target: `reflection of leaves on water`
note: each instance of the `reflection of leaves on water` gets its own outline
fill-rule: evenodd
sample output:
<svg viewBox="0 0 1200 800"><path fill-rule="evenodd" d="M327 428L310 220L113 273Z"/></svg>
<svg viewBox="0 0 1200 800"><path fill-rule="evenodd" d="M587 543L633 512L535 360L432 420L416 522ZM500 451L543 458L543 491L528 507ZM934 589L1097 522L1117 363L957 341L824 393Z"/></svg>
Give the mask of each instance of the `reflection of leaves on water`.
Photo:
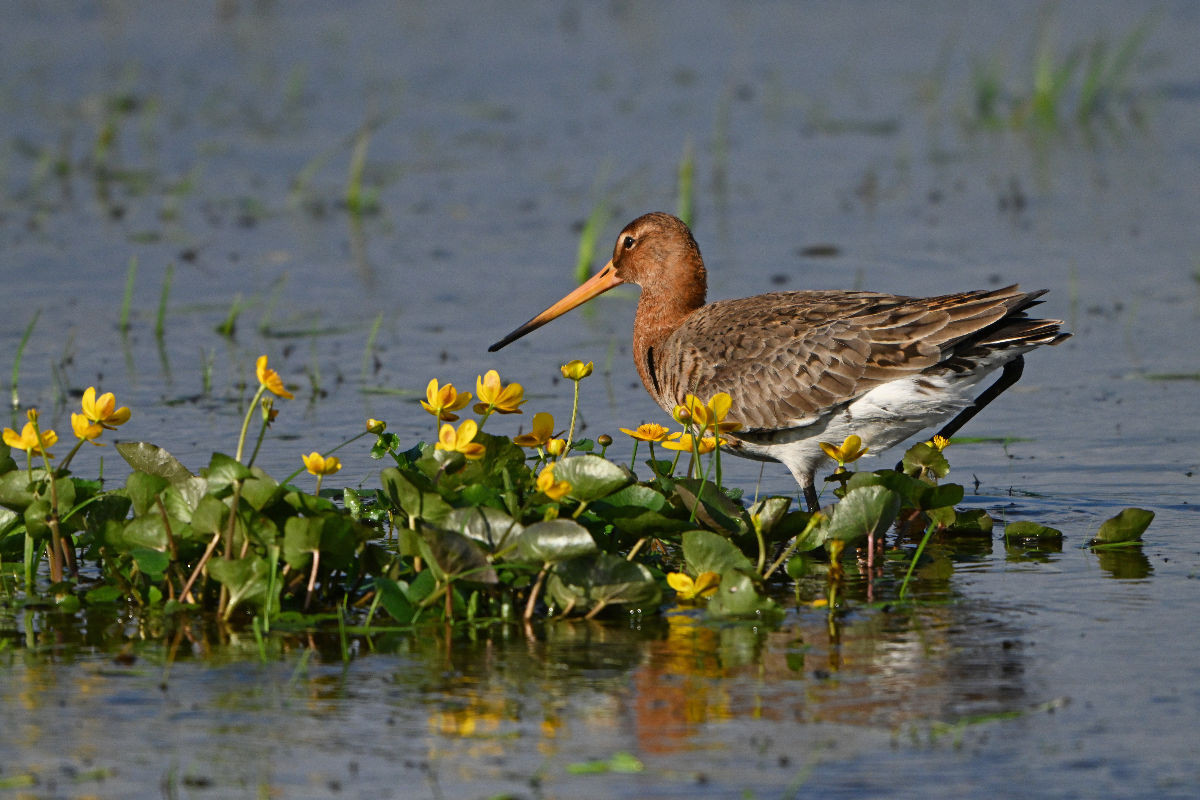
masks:
<svg viewBox="0 0 1200 800"><path fill-rule="evenodd" d="M1098 549L1094 551L1097 557L1100 567L1113 578L1120 579L1142 579L1147 578L1154 572L1149 560L1139 547L1125 547L1117 549Z"/></svg>

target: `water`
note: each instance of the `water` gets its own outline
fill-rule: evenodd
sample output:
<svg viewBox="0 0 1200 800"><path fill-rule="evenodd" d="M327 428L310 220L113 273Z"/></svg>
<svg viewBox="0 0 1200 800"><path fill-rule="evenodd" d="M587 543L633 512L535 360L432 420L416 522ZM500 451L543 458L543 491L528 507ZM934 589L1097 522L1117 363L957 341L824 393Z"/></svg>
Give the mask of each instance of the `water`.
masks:
<svg viewBox="0 0 1200 800"><path fill-rule="evenodd" d="M1199 10L1184 2L1159 4L1111 120L1049 132L970 129L972 66L994 64L1014 94L1027 91L1041 22L1058 57L1098 39L1112 50L1147 17L1133 4L853 4L564 4L558 7L346 4L166 4L122 2L55 7L12 2L0 14L7 35L0 95L0 276L6 300L0 333L14 347L36 309L42 310L20 368L20 398L63 432L79 392L95 383L135 410L121 436L156 441L197 469L213 450L233 451L255 357L264 351L297 392L275 425L259 463L281 477L377 416L409 442L433 432L415 401L431 376L467 388L489 367L525 384L533 407L565 419L571 399L556 366L574 357L597 362L597 374L583 385L586 435L662 418L633 372L627 337L636 295L614 292L491 357L486 346L569 290L581 223L599 201L610 209L598 261L623 223L649 209L674 210L677 165L689 145L696 161L695 232L709 266L712 300L781 288L866 288L922 295L1015 282L1050 289L1043 312L1064 318L1075 339L1029 357L1025 378L963 433L1021 440L951 448L952 478L968 486L967 504L1063 529L1060 551L1031 553L995 538L955 545L921 585L932 605L909 611L859 605L831 631L823 611L794 603L779 626L711 626L676 612L627 624L568 623L488 632L473 641L434 635L354 638L355 657L344 667L336 642L277 639L264 666L247 631L214 650L215 633L193 631L173 652L154 621L86 616L79 631L52 636L50 611L0 616L0 783L28 796L394 796L398 797L991 796L1020 788L1032 797L1193 797L1200 775L1195 513L1200 235ZM1130 504L1157 512L1142 549L1100 556L1082 547L1103 520ZM364 184L380 210L357 221L342 208L351 151L361 130L370 128ZM342 452L346 484L373 483L379 465L354 447ZM73 464L79 473L123 476L112 450L88 450ZM129 335L117 329L128 263L138 262ZM581 767L626 752L642 770L589 774ZM727 478L753 491L760 465L726 460ZM167 264L175 266L161 344L153 331ZM244 307L232 340L213 332L240 293ZM792 493L786 469L766 467L762 490ZM836 257L803 256L803 248L829 244Z"/></svg>

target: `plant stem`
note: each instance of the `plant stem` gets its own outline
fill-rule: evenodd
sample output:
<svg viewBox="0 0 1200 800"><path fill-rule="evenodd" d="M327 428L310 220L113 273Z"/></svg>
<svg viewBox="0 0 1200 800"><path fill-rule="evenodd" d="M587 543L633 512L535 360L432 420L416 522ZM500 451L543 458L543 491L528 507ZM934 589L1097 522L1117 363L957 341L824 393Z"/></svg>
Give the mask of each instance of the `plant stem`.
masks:
<svg viewBox="0 0 1200 800"><path fill-rule="evenodd" d="M569 453L572 447L579 403L579 380L574 380L573 406L566 445L564 449L564 454Z"/></svg>
<svg viewBox="0 0 1200 800"><path fill-rule="evenodd" d="M899 592L899 597L902 601L906 596L910 580L916 565L933 533L936 526L932 521L926 529L917 549L912 558L905 576L902 582Z"/></svg>
<svg viewBox="0 0 1200 800"><path fill-rule="evenodd" d="M241 462L245 440L251 416L267 387L260 383L259 387L251 402L248 407L242 426L235 455L235 460Z"/></svg>

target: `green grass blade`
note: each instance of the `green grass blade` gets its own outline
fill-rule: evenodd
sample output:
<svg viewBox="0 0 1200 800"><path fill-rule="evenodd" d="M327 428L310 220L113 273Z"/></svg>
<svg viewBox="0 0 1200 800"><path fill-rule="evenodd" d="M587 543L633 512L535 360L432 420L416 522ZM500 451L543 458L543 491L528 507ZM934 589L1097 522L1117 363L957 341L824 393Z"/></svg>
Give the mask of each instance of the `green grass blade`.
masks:
<svg viewBox="0 0 1200 800"><path fill-rule="evenodd" d="M19 375L23 352L29 340L40 315L40 309L37 309L27 326L15 351L11 382L11 403L14 410L19 408Z"/></svg>
<svg viewBox="0 0 1200 800"><path fill-rule="evenodd" d="M676 215L688 225L692 226L694 205L693 198L694 166L693 150L690 138L685 141L684 149L678 169L678 176L677 189L678 195Z"/></svg>
<svg viewBox="0 0 1200 800"><path fill-rule="evenodd" d="M168 263L166 270L156 317L155 332L156 338L160 340L164 338L165 330L165 319L167 306L171 287L173 280L174 263Z"/></svg>
<svg viewBox="0 0 1200 800"><path fill-rule="evenodd" d="M137 257L133 256L130 260L127 272L127 276L123 300L119 321L119 330L123 333L128 333L130 326L129 318L130 319L133 291L135 283L138 263Z"/></svg>

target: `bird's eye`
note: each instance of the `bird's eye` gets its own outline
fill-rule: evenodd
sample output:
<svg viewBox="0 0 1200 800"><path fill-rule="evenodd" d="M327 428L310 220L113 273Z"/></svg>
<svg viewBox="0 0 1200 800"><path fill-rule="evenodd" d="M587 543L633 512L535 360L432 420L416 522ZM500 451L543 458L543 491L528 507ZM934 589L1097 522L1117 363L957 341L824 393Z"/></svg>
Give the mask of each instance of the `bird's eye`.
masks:
<svg viewBox="0 0 1200 800"><path fill-rule="evenodd" d="M636 242L635 238L631 236L626 236L623 241L624 249L629 250L633 248Z"/></svg>

